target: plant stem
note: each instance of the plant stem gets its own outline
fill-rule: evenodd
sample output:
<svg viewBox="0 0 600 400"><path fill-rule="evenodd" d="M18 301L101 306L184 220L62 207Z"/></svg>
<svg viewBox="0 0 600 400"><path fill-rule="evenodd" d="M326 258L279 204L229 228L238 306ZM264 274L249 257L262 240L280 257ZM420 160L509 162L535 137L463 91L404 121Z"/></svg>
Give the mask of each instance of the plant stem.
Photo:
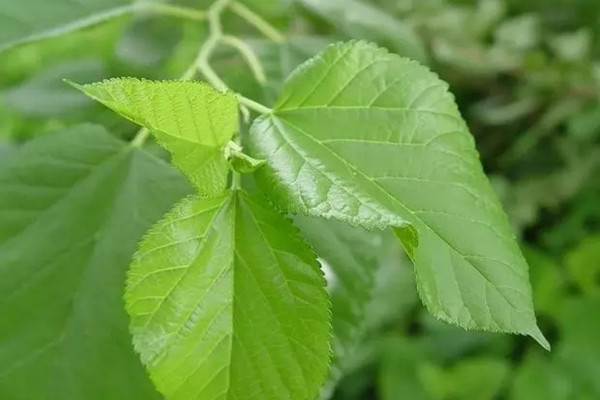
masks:
<svg viewBox="0 0 600 400"><path fill-rule="evenodd" d="M262 18L262 17L238 1L234 1L229 5L232 11L252 25L264 35L264 36L277 43L282 43L286 41L285 36L269 23Z"/></svg>
<svg viewBox="0 0 600 400"><path fill-rule="evenodd" d="M222 13L227 6L231 4L231 0L217 0L208 10L209 35L200 50L197 60L197 68L204 76L208 82L219 90L224 91L229 90L227 85L210 66L210 59L217 45L225 38L226 43L229 39L229 44L233 45L230 37L223 34L220 18ZM267 107L241 95L237 94L238 99L241 105L251 109L260 113L269 113L272 111ZM253 52L242 43L243 50L240 50L239 45L234 37L235 45L242 53L250 53L250 58L258 65L260 70L259 74L264 74L262 67ZM250 68L256 68L256 64L255 66Z"/></svg>
<svg viewBox="0 0 600 400"><path fill-rule="evenodd" d="M220 17L222 12L231 0L216 0L208 10L209 35L200 50L197 60L197 67L207 80L210 83L218 89L224 91L228 89L227 85L222 81L209 64L211 56L220 40L223 35Z"/></svg>
<svg viewBox="0 0 600 400"><path fill-rule="evenodd" d="M269 108L255 101L238 94L237 96L238 98L239 103L250 109L262 114L268 114L272 112L273 111Z"/></svg>
<svg viewBox="0 0 600 400"><path fill-rule="evenodd" d="M234 36L224 35L220 38L222 42L233 47L238 50L245 60L250 68L253 74L257 81L261 86L265 86L267 82L267 79L263 68L258 58L245 42Z"/></svg>
<svg viewBox="0 0 600 400"><path fill-rule="evenodd" d="M142 10L147 10L158 13L164 15L177 17L197 21L201 21L206 19L206 14L204 11L192 9L193 8L184 7L166 3L149 2L142 6Z"/></svg>
<svg viewBox="0 0 600 400"><path fill-rule="evenodd" d="M149 9L184 17L193 16L193 19L208 19L209 35L202 45L196 58L180 78L182 80L191 80L199 70L211 85L221 91L229 90L227 85L210 66L210 58L220 41L236 48L244 56L257 80L263 85L267 82L263 68L256 56L248 46L240 40L232 36L224 35L222 31L221 18L222 12L229 6L238 10L249 22L259 20L258 25L263 24L262 30L270 26L258 16L241 4L227 0L216 0L206 12L199 11L177 6L155 3L149 4ZM271 109L255 101L236 93L243 115L249 115L247 108L263 114L271 113ZM141 147L150 135L150 131L144 127L139 130L131 142L132 147ZM284 40L283 36L275 30L275 36L279 35L279 39ZM237 181L234 173L234 183ZM258 27L255 23L251 23Z"/></svg>
<svg viewBox="0 0 600 400"><path fill-rule="evenodd" d="M135 147L142 147L145 142L149 136L150 132L147 128L143 127L136 133L136 134L133 139L130 143L130 146Z"/></svg>

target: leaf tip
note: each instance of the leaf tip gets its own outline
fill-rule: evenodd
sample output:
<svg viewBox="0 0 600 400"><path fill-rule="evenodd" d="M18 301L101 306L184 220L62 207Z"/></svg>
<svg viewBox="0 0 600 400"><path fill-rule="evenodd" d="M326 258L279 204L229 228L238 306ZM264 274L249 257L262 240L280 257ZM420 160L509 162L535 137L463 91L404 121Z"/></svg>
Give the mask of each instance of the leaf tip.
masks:
<svg viewBox="0 0 600 400"><path fill-rule="evenodd" d="M533 338L536 342L546 350L551 352L551 346L547 339L546 339L544 335L539 328L539 327L536 326L530 333L529 331L529 336Z"/></svg>

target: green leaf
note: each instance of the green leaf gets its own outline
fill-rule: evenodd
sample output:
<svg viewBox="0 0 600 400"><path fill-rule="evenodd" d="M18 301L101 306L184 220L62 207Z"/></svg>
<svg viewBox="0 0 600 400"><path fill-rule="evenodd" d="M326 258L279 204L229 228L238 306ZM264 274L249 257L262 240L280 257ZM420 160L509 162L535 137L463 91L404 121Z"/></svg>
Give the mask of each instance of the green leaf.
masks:
<svg viewBox="0 0 600 400"><path fill-rule="evenodd" d="M370 232L338 221L310 218L299 214L294 220L318 255L328 280L328 291L332 302L333 352L332 366L328 380L322 389L320 399L328 399L342 377L355 371L364 360L365 344L371 333L378 330L382 324L392 321L397 322L417 301L416 291L405 255L401 250L398 242L391 232Z"/></svg>
<svg viewBox="0 0 600 400"><path fill-rule="evenodd" d="M173 56L178 44L182 40L183 32L183 25L180 19L174 18L167 18L163 15L157 15L153 14L147 15L142 14L129 23L122 31L122 33L115 47L115 52L121 60L129 65L145 68L155 68L160 67L166 63L169 58Z"/></svg>
<svg viewBox="0 0 600 400"><path fill-rule="evenodd" d="M496 42L507 48L524 51L532 49L539 43L541 34L541 22L539 16L535 14L523 14L514 18L506 20L496 29L495 36Z"/></svg>
<svg viewBox="0 0 600 400"><path fill-rule="evenodd" d="M578 399L575 394L574 384L566 372L563 366L544 355L530 351L522 362L515 371L511 387L507 396L508 400L563 400ZM592 397L587 397L587 399L592 399Z"/></svg>
<svg viewBox="0 0 600 400"><path fill-rule="evenodd" d="M72 85L131 121L147 128L154 134L161 145L171 152L173 163L182 170L202 195L208 196L220 193L226 187L228 172L228 164L222 150L238 129L237 99L231 92L221 93L204 82L172 81L155 82L130 78L122 78L84 85Z"/></svg>
<svg viewBox="0 0 600 400"><path fill-rule="evenodd" d="M272 100L280 90L289 74L300 64L324 49L329 44L333 42L331 38L316 36L294 36L281 43L276 43L270 40L264 39L248 39L245 41L252 49L260 60L268 80L266 85L268 99Z"/></svg>
<svg viewBox="0 0 600 400"><path fill-rule="evenodd" d="M569 369L568 373L575 388L579 391L587 391L595 395L586 398L600 398L600 382L598 378L600 374L600 343L598 339L600 335L600 320L597 316L600 305L600 293L596 292L585 297L576 297L569 300L566 304L561 314L560 329L561 342L557 347L556 356L560 363Z"/></svg>
<svg viewBox="0 0 600 400"><path fill-rule="evenodd" d="M126 292L126 308L132 318L131 330L134 336L134 344L158 389L170 400L255 399L314 399L327 373L329 354L329 306L323 276L313 255L291 223L275 212L259 198L235 191L212 199L186 198L146 235L130 269Z"/></svg>
<svg viewBox="0 0 600 400"><path fill-rule="evenodd" d="M302 65L289 79L272 113L258 118L251 128L250 143L256 157L267 159L267 164L257 172L259 182L278 205L288 211L341 220L368 228L395 227L415 265L417 282L422 300L431 312L440 319L468 328L529 334L547 348L548 344L536 325L526 264L502 208L482 170L472 137L444 83L428 70L418 64L363 42L331 45L326 51Z"/></svg>
<svg viewBox="0 0 600 400"><path fill-rule="evenodd" d="M428 58L423 44L420 38L409 24L397 19L373 5L357 0L296 0L301 4L333 25L338 29L350 37L357 37L375 41L382 45L387 46L395 52L399 54L421 62L426 62Z"/></svg>
<svg viewBox="0 0 600 400"><path fill-rule="evenodd" d="M140 237L174 202L190 190L184 178L163 162L110 136L103 128L83 124L58 134L47 135L31 142L12 155L0 168L0 294L0 398L15 400L39 399L100 400L160 399L132 348L122 296L126 269Z"/></svg>
<svg viewBox="0 0 600 400"><path fill-rule="evenodd" d="M250 173L255 171L262 166L266 161L261 159L256 159L244 153L241 146L231 140L227 145L224 150L226 159L228 160L232 169L237 172L242 173Z"/></svg>
<svg viewBox="0 0 600 400"><path fill-rule="evenodd" d="M503 387L504 382L508 376L510 364L505 360L497 358L477 356L460 360L454 367L447 372L449 386L449 390L451 394L450 398L461 400L492 400L497 398Z"/></svg>
<svg viewBox="0 0 600 400"><path fill-rule="evenodd" d="M567 283L562 270L562 266L558 264L551 256L533 247L524 247L524 253L530 267L530 278L532 285L534 302L538 313L542 313L551 318L556 318L557 314L557 310L561 309L564 298L567 292Z"/></svg>
<svg viewBox="0 0 600 400"><path fill-rule="evenodd" d="M432 400L419 380L418 367L427 362L429 357L425 348L417 341L402 337L398 336L384 337L380 344L382 348L380 365L378 373L377 384L378 393L382 400L399 400L399 393L402 393L402 398L414 400Z"/></svg>
<svg viewBox="0 0 600 400"><path fill-rule="evenodd" d="M83 101L80 95L65 85L62 80L66 75L83 80L102 79L107 73L105 63L99 58L90 58L74 60L68 60L52 65L48 65L38 73L18 84L0 91L0 96L9 108L27 116L36 117L51 117L70 113L81 110L93 103L91 100Z"/></svg>
<svg viewBox="0 0 600 400"><path fill-rule="evenodd" d="M27 42L51 36L55 36L118 16L131 11L135 5L131 0L90 0L75 2L71 0L24 0L20 1L1 1L0 6L0 51L7 49L21 43Z"/></svg>
<svg viewBox="0 0 600 400"><path fill-rule="evenodd" d="M600 280L600 264L598 260L600 260L600 233L594 235L590 235L581 241L577 247L569 252L566 257L566 265L573 281L583 292L588 293L597 292Z"/></svg>
<svg viewBox="0 0 600 400"><path fill-rule="evenodd" d="M332 369L329 380L323 392L332 391L340 377L349 370L354 355L367 327L366 311L374 288L378 259L382 252L382 238L380 233L367 232L359 228L354 228L337 221L328 221L299 216L294 220L318 255L328 277L328 291L332 302L333 352Z"/></svg>

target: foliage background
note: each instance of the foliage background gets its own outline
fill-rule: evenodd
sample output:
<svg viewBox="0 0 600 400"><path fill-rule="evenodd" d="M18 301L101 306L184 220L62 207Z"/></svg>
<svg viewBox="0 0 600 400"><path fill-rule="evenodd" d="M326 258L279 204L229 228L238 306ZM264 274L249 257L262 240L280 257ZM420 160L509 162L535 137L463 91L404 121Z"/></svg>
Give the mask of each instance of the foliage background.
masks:
<svg viewBox="0 0 600 400"><path fill-rule="evenodd" d="M366 0L249 0L245 3L286 34L287 40L278 44L259 37L254 29L236 15L226 15L225 28L243 39L258 55L268 78L265 86L252 77L244 60L231 48L220 49L212 66L231 87L248 97L270 104L286 76L301 62L331 42L349 38L373 40L395 52L423 61L448 81L476 140L485 168L504 203L530 264L535 303L541 326L554 348L549 354L528 338L463 331L433 320L418 302L410 267L395 244L385 238L376 237L364 251L366 262L378 266L377 291L368 309L367 330L357 351L350 357L344 377L333 395L335 399L429 400L525 400L600 399L600 184L600 3L595 0ZM130 139L137 128L63 84L62 77L85 83L114 76L134 76L159 79L180 77L208 32L197 22L147 13L121 17L87 29L15 48L0 54L0 165L10 152L30 139L83 121L101 123L117 136ZM185 0L185 5L205 9L211 2L206 0Z"/></svg>

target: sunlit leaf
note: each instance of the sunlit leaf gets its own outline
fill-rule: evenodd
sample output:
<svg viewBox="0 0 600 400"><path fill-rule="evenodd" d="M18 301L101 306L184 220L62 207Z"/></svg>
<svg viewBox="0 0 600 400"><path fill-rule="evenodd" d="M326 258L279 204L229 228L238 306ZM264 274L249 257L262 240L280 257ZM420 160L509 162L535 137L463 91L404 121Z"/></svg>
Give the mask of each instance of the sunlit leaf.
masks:
<svg viewBox="0 0 600 400"><path fill-rule="evenodd" d="M250 139L255 155L268 161L258 172L259 182L277 204L288 211L341 220L368 228L394 227L415 265L417 282L422 300L431 312L439 318L464 327L531 335L544 346L548 344L536 325L526 264L515 240L506 216L482 169L472 138L445 83L421 65L364 42L352 42L332 46L297 69L288 81L272 113L258 118L251 128Z"/></svg>
<svg viewBox="0 0 600 400"><path fill-rule="evenodd" d="M329 304L324 286L324 279L314 255L300 237L292 224L270 208L261 198L234 191L212 199L187 198L182 201L146 235L130 269L126 293L127 309L132 318L131 328L135 345L155 384L168 400L265 399L314 399L327 373L329 356Z"/></svg>
<svg viewBox="0 0 600 400"><path fill-rule="evenodd" d="M88 95L130 120L149 129L163 146L171 152L174 164L182 170L202 195L212 195L221 192L227 184L228 164L222 150L238 129L237 98L231 93L222 93L203 82L169 81L160 82L140 80L132 78L122 78L84 85L72 84Z"/></svg>

